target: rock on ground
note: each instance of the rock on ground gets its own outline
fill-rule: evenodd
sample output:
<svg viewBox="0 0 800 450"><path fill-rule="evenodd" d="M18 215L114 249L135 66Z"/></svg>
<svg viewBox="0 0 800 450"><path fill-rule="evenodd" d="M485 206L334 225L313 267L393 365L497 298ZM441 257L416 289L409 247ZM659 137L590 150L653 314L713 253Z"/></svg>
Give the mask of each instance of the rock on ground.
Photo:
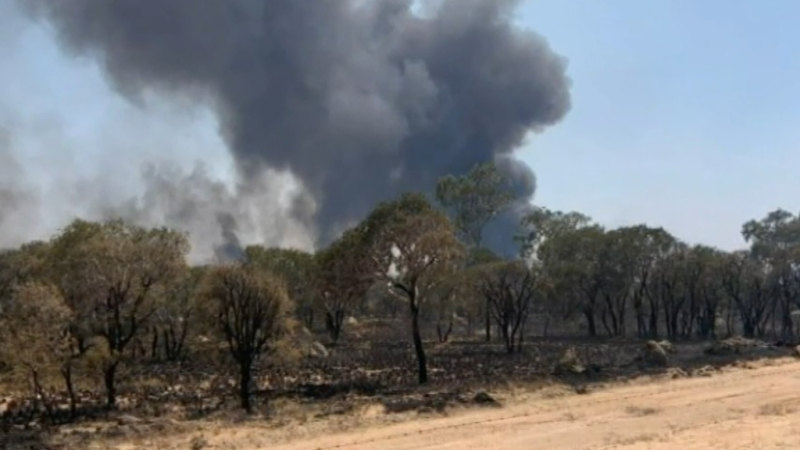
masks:
<svg viewBox="0 0 800 450"><path fill-rule="evenodd" d="M641 361L649 366L660 367L666 367L668 364L668 359L667 352L660 343L652 340L645 341L646 342L641 355Z"/></svg>
<svg viewBox="0 0 800 450"><path fill-rule="evenodd" d="M576 349L572 347L567 348L562 356L557 363L554 369L554 374L558 375L571 374L582 374L586 372L586 367L581 360L577 353Z"/></svg>

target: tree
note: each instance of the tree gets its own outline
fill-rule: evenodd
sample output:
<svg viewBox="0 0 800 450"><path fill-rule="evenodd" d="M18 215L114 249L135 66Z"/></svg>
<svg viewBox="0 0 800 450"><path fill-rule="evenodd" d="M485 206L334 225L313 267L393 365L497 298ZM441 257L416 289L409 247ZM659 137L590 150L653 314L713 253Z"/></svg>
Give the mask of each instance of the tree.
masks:
<svg viewBox="0 0 800 450"><path fill-rule="evenodd" d="M637 335L642 338L649 336L655 338L658 334L658 320L660 316L661 306L658 296L653 295L652 285L656 282L655 272L661 263L678 245L678 241L662 228L654 228L643 225L623 228L630 252L628 264L632 264L632 275L631 298L637 326Z"/></svg>
<svg viewBox="0 0 800 450"><path fill-rule="evenodd" d="M9 300L16 286L21 285L27 282L43 278L46 270L46 260L49 250L49 244L42 242L30 242L17 249L0 251L0 310L4 302Z"/></svg>
<svg viewBox="0 0 800 450"><path fill-rule="evenodd" d="M769 306L772 316L780 315L781 335L782 339L792 339L794 333L791 313L795 308L800 307L800 218L782 209L777 209L759 221L751 220L743 225L742 233L746 241L751 242L751 256L762 263L768 270L768 281L769 289L773 292L771 305Z"/></svg>
<svg viewBox="0 0 800 450"><path fill-rule="evenodd" d="M315 256L307 252L295 249L273 248L266 248L259 246L248 246L245 250L245 259L247 263L281 277L285 282L288 294L293 303L301 321L309 329L313 328L319 294L318 283L319 270Z"/></svg>
<svg viewBox="0 0 800 450"><path fill-rule="evenodd" d="M197 309L197 296L200 285L205 273L205 267L200 266L189 269L178 277L165 289L153 319L151 339L151 358L158 359L160 353L168 361L176 361L183 357L185 350L185 346L190 329L196 321Z"/></svg>
<svg viewBox="0 0 800 450"><path fill-rule="evenodd" d="M489 264L485 269L482 277L480 289L491 307L491 313L495 320L503 338L508 353L521 352L524 335L524 327L531 309L537 286L537 274L521 261L512 261Z"/></svg>
<svg viewBox="0 0 800 450"><path fill-rule="evenodd" d="M471 249L481 249L483 238L483 232L488 223L509 206L514 199L513 191L503 175L494 163L485 163L474 166L467 174L458 177L450 175L444 177L439 180L436 190L437 201L448 211L457 232L462 241ZM487 342L491 340L491 320L488 303L484 306L485 314L485 334Z"/></svg>
<svg viewBox="0 0 800 450"><path fill-rule="evenodd" d="M557 286L564 290L559 292L559 297L564 301L574 302L574 308L582 313L586 321L587 331L592 338L597 335L596 315L600 296L604 281L600 265L602 261L601 249L604 244L604 230L598 226L588 226L554 235L543 243L538 252L540 261L550 280L557 280Z"/></svg>
<svg viewBox="0 0 800 450"><path fill-rule="evenodd" d="M291 312L291 305L284 282L276 276L250 266L233 265L214 268L208 273L204 295L209 301L217 328L225 340L228 348L239 369L239 396L241 405L248 413L253 412L250 391L254 366L261 356L272 349L272 345L287 332L288 316Z"/></svg>
<svg viewBox="0 0 800 450"><path fill-rule="evenodd" d="M469 247L480 248L482 243L483 231L487 224L500 213L507 208L514 198L513 192L502 174L493 163L484 163L473 167L467 174L458 177L450 175L441 178L438 182L436 190L436 197L439 202L451 215L455 228L462 239Z"/></svg>
<svg viewBox="0 0 800 450"><path fill-rule="evenodd" d="M745 252L736 252L727 256L723 274L723 285L726 293L733 301L739 314L745 337L763 336L769 319L769 300L767 284L767 270L762 264Z"/></svg>
<svg viewBox="0 0 800 450"><path fill-rule="evenodd" d="M358 227L358 232L375 269L374 276L387 284L391 292L407 302L411 320L412 338L418 365L418 377L420 385L428 382L427 362L419 327L420 309L426 298L443 279L445 274L452 271L463 253L462 247L456 237L453 226L446 216L435 210L421 194L405 194L399 200L380 204Z"/></svg>
<svg viewBox="0 0 800 450"><path fill-rule="evenodd" d="M697 335L702 338L716 338L716 328L717 318L722 308L726 307L722 282L725 253L709 247L701 246L695 246L692 250L691 259L696 271L700 272L696 287L696 292L691 294L699 299L699 311L697 319Z"/></svg>
<svg viewBox="0 0 800 450"><path fill-rule="evenodd" d="M75 360L80 356L68 330L74 314L65 303L55 287L39 282L32 281L16 286L9 305L0 317L0 335L4 344L0 350L3 360L10 362L18 374L30 383L34 404L41 404L50 418L54 417L54 409L50 398L48 386L58 379L62 379L70 399L70 413L74 417L76 410L76 397L73 385L73 368Z"/></svg>
<svg viewBox="0 0 800 450"><path fill-rule="evenodd" d="M479 292L480 266L472 265L467 262L465 267L461 267L449 273L445 274L442 280L432 291L429 296L432 303L431 307L436 321L437 340L441 343L447 342L453 330L455 318L460 317L466 318L466 336L473 336L473 327L475 318L487 315L484 311L486 300Z"/></svg>
<svg viewBox="0 0 800 450"><path fill-rule="evenodd" d="M185 235L164 228L147 229L116 221L94 223L77 220L70 225L52 241L51 264L54 280L65 300L76 315L78 339L82 341L88 336L100 336L106 344L108 354L102 368L108 407L113 408L116 402L116 376L124 350L147 324L158 309L157 300L169 284L186 269L185 254L189 251Z"/></svg>
<svg viewBox="0 0 800 450"><path fill-rule="evenodd" d="M370 273L372 268L367 253L360 247L361 237L358 229L352 229L347 231L327 248L319 252L316 256L317 260L319 289L322 295L322 305L325 311L326 327L331 341L335 344L339 339L347 312L351 309L358 300L363 298L373 281Z"/></svg>
<svg viewBox="0 0 800 450"><path fill-rule="evenodd" d="M571 232L590 225L591 221L589 217L577 212L569 212L553 211L546 208L536 206L531 212L521 219L521 225L528 232L515 238L521 245L521 253L523 257L537 259L537 253L539 248L547 239L555 237L562 234Z"/></svg>

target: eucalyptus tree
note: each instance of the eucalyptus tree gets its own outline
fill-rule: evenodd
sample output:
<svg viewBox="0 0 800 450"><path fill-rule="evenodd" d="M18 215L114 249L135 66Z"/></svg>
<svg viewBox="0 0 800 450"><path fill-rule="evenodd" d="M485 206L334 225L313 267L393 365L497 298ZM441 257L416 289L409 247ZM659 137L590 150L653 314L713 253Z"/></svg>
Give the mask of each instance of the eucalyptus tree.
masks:
<svg viewBox="0 0 800 450"><path fill-rule="evenodd" d="M412 339L418 366L418 378L420 385L428 382L427 360L419 327L420 310L434 290L445 280L447 275L456 269L458 261L463 257L463 247L456 236L454 227L445 215L433 208L422 194L404 194L398 200L379 204L354 232L360 236L364 250L369 255L376 279L386 283L391 293L405 300L409 309Z"/></svg>
<svg viewBox="0 0 800 450"><path fill-rule="evenodd" d="M107 353L102 369L108 407L113 408L116 402L116 374L122 360L123 351L146 326L159 309L159 300L172 283L186 271L185 259L189 246L185 235L165 228L148 229L116 221L95 223L78 220L71 224L52 240L49 254L52 280L75 315L76 326L81 338L96 336L103 340Z"/></svg>

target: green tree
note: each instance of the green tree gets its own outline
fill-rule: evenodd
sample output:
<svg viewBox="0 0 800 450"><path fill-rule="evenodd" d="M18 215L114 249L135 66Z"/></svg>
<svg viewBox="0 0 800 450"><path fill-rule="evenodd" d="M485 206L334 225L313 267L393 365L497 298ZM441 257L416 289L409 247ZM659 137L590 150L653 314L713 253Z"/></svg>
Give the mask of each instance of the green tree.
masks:
<svg viewBox="0 0 800 450"><path fill-rule="evenodd" d="M359 229L352 229L347 231L327 248L317 253L317 264L319 271L319 288L322 298L322 305L325 311L326 329L332 342L336 343L340 337L346 315L360 299L364 298L373 281L372 271L373 269L369 255L360 245L362 238Z"/></svg>
<svg viewBox="0 0 800 450"><path fill-rule="evenodd" d="M191 330L198 327L197 312L198 307L197 300L198 292L206 270L203 266L193 267L176 277L174 281L167 286L163 293L152 321L151 334L151 357L158 359L160 354L168 361L177 361L184 356L186 349L186 343Z"/></svg>
<svg viewBox="0 0 800 450"><path fill-rule="evenodd" d="M757 259L752 257L748 252L740 251L728 255L725 262L722 281L724 290L734 304L740 319L743 333L745 337L764 336L765 328L769 320L770 306L770 291L768 285L769 274L767 268Z"/></svg>
<svg viewBox="0 0 800 450"><path fill-rule="evenodd" d="M743 225L742 233L746 241L751 242L751 256L767 267L769 272L767 281L768 287L772 292L772 303L769 308L773 317L780 317L781 338L786 339L793 339L794 330L791 312L800 306L800 218L782 209L778 209L769 213L761 220L751 220Z"/></svg>
<svg viewBox="0 0 800 450"><path fill-rule="evenodd" d="M419 326L420 308L431 293L445 278L446 274L453 271L457 262L463 255L463 249L455 235L453 226L446 216L435 210L421 194L405 194L399 200L380 204L358 228L364 247L370 256L375 276L387 284L391 292L407 302L411 319L412 337L418 365L418 378L421 385L428 381L427 361Z"/></svg>
<svg viewBox="0 0 800 450"><path fill-rule="evenodd" d="M481 249L484 229L495 217L509 207L514 198L513 191L503 175L494 163L484 163L475 166L467 173L461 176L448 175L439 180L436 190L436 196L439 203L445 208L452 220L459 237L470 249ZM485 334L487 342L491 340L491 319L489 303L484 306L485 318Z"/></svg>
<svg viewBox="0 0 800 450"><path fill-rule="evenodd" d="M601 251L604 244L604 230L598 226L589 226L556 235L544 241L538 252L541 263L550 280L557 280L556 285L561 289L557 295L560 301L571 302L573 308L578 311L584 316L589 336L597 336L597 318L598 302L604 282L603 274L600 269L601 261Z"/></svg>
<svg viewBox="0 0 800 450"><path fill-rule="evenodd" d="M484 229L488 223L510 205L514 198L513 192L500 171L493 163L484 163L473 167L467 174L460 176L449 175L440 179L437 185L436 194L437 200L448 212L452 219L459 236L469 247L477 248L481 247Z"/></svg>
<svg viewBox="0 0 800 450"><path fill-rule="evenodd" d="M313 329L319 294L318 286L319 268L314 254L295 249L273 248L265 248L261 246L248 246L245 250L245 259L247 263L281 277L285 282L288 293L295 306L296 312L304 326Z"/></svg>
<svg viewBox="0 0 800 450"><path fill-rule="evenodd" d="M577 212L569 212L553 211L546 208L537 206L521 220L521 224L526 233L516 237L517 241L521 244L521 253L525 257L537 259L537 253L539 248L547 239L552 238L564 233L568 233L590 225L591 221L589 217Z"/></svg>
<svg viewBox="0 0 800 450"><path fill-rule="evenodd" d="M0 348L0 357L12 366L15 375L29 382L32 389L31 396L34 405L43 407L49 418L53 419L54 405L50 393L56 389L52 387L58 379L62 380L70 398L70 412L74 416L76 409L76 397L73 385L73 370L76 359L80 356L68 330L70 325L74 319L72 310L68 307L55 287L41 282L29 281L15 287L10 302L0 316L0 340L4 343Z"/></svg>
<svg viewBox="0 0 800 450"><path fill-rule="evenodd" d="M52 240L51 260L52 276L66 302L75 313L81 341L87 335L101 337L109 352L102 368L108 407L113 408L116 402L116 374L122 359L123 351L148 323L158 309L158 300L169 285L186 270L185 256L188 251L188 244L185 235L164 228L147 229L130 225L120 221L94 223L77 220Z"/></svg>
<svg viewBox="0 0 800 450"><path fill-rule="evenodd" d="M278 277L253 266L218 266L208 273L204 295L209 302L209 310L213 314L216 327L226 341L229 351L239 368L239 396L242 408L252 413L251 390L252 377L254 366L260 357L274 348L273 346L288 330L288 317L291 312L291 304L284 282Z"/></svg>
<svg viewBox="0 0 800 450"><path fill-rule="evenodd" d="M21 285L27 282L39 280L44 278L46 274L47 266L46 262L50 248L47 243L38 241L25 244L17 249L0 251L0 308L2 308L3 302L9 301L16 286Z"/></svg>

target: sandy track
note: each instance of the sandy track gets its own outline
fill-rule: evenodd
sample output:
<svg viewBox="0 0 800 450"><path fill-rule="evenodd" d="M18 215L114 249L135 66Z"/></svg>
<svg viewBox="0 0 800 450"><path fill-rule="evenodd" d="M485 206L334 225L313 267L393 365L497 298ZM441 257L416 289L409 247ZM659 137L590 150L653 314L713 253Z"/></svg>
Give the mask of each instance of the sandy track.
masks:
<svg viewBox="0 0 800 450"><path fill-rule="evenodd" d="M512 449L602 449L615 448L638 449L759 449L800 449L800 362L781 360L774 365L751 369L735 369L715 376L618 386L586 395L573 395L514 404L501 409L470 411L447 417L423 418L414 421L285 443L277 446L266 438L262 444L250 439L248 443L230 441L223 435L214 440L222 447L298 449Z"/></svg>

